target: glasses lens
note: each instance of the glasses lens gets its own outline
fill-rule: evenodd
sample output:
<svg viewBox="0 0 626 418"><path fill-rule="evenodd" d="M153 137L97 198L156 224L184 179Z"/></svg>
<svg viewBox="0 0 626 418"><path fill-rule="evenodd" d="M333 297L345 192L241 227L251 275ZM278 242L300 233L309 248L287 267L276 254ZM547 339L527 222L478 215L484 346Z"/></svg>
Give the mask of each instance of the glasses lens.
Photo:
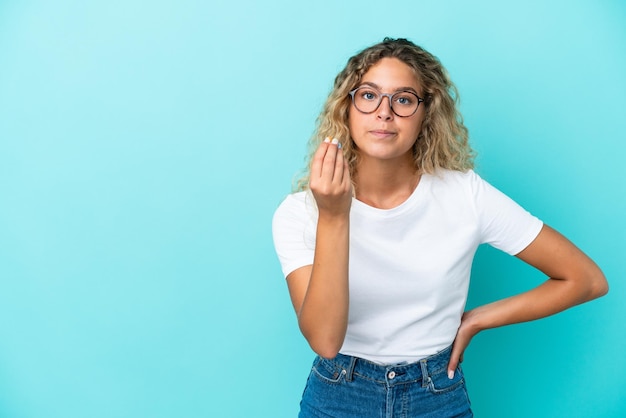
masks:
<svg viewBox="0 0 626 418"><path fill-rule="evenodd" d="M412 115L416 110L419 104L418 97L414 94L410 92L398 92L392 96L392 109L398 116L405 117Z"/></svg>
<svg viewBox="0 0 626 418"><path fill-rule="evenodd" d="M354 103L356 108L360 111L366 113L370 113L377 109L381 99L380 93L375 90L368 87L362 87L357 89L354 95Z"/></svg>

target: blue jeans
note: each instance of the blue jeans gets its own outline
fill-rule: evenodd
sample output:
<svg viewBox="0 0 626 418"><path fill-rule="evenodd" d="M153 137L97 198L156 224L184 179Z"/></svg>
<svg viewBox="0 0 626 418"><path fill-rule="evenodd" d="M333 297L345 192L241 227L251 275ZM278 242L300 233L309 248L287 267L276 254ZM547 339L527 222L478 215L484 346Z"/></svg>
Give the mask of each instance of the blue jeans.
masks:
<svg viewBox="0 0 626 418"><path fill-rule="evenodd" d="M299 418L402 418L429 417L436 418L459 417L473 417L462 371L460 367L455 371L454 379L450 380L447 375L447 366L451 351L451 346L446 349L415 363L395 365L380 365L355 357L340 354L332 360L316 357L303 394Z"/></svg>

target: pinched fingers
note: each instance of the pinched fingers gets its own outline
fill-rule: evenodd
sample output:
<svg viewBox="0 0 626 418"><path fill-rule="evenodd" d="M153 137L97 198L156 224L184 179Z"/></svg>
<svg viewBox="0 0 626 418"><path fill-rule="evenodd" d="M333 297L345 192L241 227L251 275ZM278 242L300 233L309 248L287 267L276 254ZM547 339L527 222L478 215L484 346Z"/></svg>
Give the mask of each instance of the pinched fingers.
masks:
<svg viewBox="0 0 626 418"><path fill-rule="evenodd" d="M320 146L314 156L312 162L310 179L312 188L320 189L320 191L326 190L330 191L329 187L335 188L345 182L344 178L347 173L345 161L343 157L343 153L341 149L341 145L337 139L330 140L328 137Z"/></svg>
<svg viewBox="0 0 626 418"><path fill-rule="evenodd" d="M310 183L310 188L315 198L320 211L331 214L337 214L344 213L349 209L352 196L351 193L351 183L348 165L343 155L341 145L337 139L330 140L328 137L320 146L314 156L311 168Z"/></svg>
<svg viewBox="0 0 626 418"><path fill-rule="evenodd" d="M325 155L323 161L321 172L321 176L327 181L337 183L338 177L340 182L342 173L336 172L338 160L340 161L338 143L338 139L333 139L328 147ZM327 139L324 141L328 141L328 137Z"/></svg>

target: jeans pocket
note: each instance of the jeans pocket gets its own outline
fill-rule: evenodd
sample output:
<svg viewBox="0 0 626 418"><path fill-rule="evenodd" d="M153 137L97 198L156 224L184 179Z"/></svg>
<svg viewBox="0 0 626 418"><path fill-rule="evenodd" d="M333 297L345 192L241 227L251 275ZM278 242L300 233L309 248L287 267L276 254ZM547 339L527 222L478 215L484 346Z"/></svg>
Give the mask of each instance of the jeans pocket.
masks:
<svg viewBox="0 0 626 418"><path fill-rule="evenodd" d="M328 384L339 384L344 378L346 374L346 370L340 365L336 363L332 360L325 359L320 357L314 364L312 370L312 374L316 377L321 381Z"/></svg>
<svg viewBox="0 0 626 418"><path fill-rule="evenodd" d="M449 379L447 373L447 368L441 369L440 371L436 372L429 376L428 385L429 390L433 393L436 394L446 393L454 390L464 385L464 378L463 373L460 367L457 367L453 379Z"/></svg>

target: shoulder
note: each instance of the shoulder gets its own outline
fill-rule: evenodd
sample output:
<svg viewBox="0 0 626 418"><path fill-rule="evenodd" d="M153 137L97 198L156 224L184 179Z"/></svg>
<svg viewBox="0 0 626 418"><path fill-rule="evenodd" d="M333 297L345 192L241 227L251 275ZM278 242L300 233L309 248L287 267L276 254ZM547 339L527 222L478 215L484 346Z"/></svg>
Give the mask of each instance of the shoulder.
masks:
<svg viewBox="0 0 626 418"><path fill-rule="evenodd" d="M510 198L485 180L473 170L462 171L446 170L441 169L430 176L429 180L431 184L431 192L434 196L438 196L440 200L451 201L461 204L467 205L477 211L482 207L488 206L497 207Z"/></svg>
<svg viewBox="0 0 626 418"><path fill-rule="evenodd" d="M466 183L470 182L475 181L481 177L472 169L465 171L461 171L439 168L433 174L427 174L437 181L444 182L453 182Z"/></svg>
<svg viewBox="0 0 626 418"><path fill-rule="evenodd" d="M308 199L310 198L306 195L310 195L310 192L306 191L302 191L288 194L279 205L275 212L278 213L295 209L301 209L306 207Z"/></svg>
<svg viewBox="0 0 626 418"><path fill-rule="evenodd" d="M469 192L472 194L486 183L474 170L461 171L445 169L438 169L435 173L426 175L435 188L444 189L454 191L462 191Z"/></svg>
<svg viewBox="0 0 626 418"><path fill-rule="evenodd" d="M316 207L313 197L309 191L302 191L287 195L274 212L273 220L274 224L286 220L295 220L297 219L304 220L309 218L316 213Z"/></svg>

